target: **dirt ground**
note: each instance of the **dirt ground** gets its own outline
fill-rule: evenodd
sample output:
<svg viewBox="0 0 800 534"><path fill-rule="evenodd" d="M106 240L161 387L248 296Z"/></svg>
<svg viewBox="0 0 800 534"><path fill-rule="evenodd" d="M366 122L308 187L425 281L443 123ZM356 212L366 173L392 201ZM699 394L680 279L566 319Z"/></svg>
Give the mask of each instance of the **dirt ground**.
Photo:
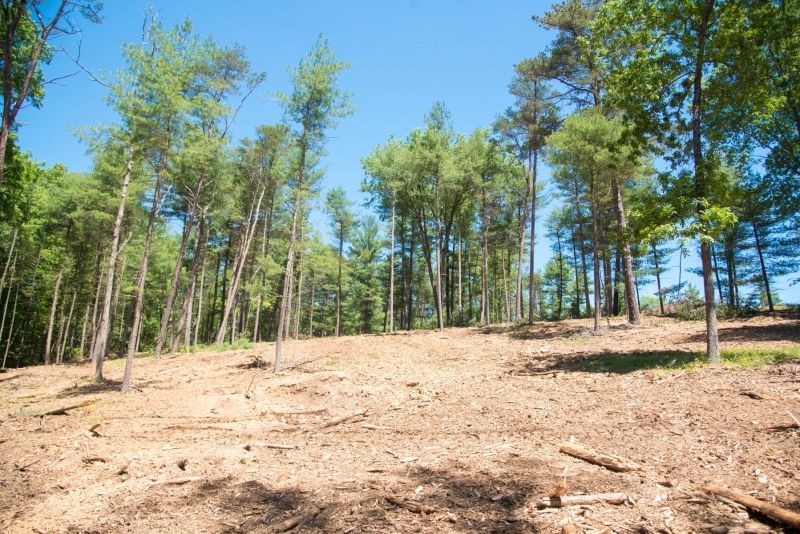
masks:
<svg viewBox="0 0 800 534"><path fill-rule="evenodd" d="M288 342L283 360L320 359L277 375L251 366L256 356L270 362L275 345L264 344L253 350L136 360L134 372L135 393L119 395L123 361L106 362L106 383L92 384L88 364L24 369L0 375L0 531L10 533L105 532L291 532L560 532L565 521L572 521L580 532L780 532L780 525L731 502L703 494L697 487L710 483L731 487L800 513L800 431L770 431L771 426L793 424L789 412L800 418L800 360L746 371L704 367L686 372L614 367L615 354L634 362L658 352L669 364L704 348L704 325L647 317L642 328L625 328L619 320L605 326L600 335L591 335L591 321L544 322L531 328L512 325ZM720 323L721 347L800 347L800 317L775 315ZM629 502L537 509L535 501L565 482L568 495L624 492ZM641 471L617 473L559 452L559 445L570 442L641 463ZM90 400L95 402L62 415L23 415ZM362 410L367 412L325 429L324 424ZM394 505L387 496L408 505Z"/></svg>

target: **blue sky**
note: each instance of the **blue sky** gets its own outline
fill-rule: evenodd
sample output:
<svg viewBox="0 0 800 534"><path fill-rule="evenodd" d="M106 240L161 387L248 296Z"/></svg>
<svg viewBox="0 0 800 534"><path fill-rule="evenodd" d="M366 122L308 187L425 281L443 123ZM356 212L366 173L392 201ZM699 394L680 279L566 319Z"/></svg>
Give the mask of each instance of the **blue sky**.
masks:
<svg viewBox="0 0 800 534"><path fill-rule="evenodd" d="M232 131L235 138L251 136L256 126L278 122L282 114L271 93L289 90L286 66L294 65L307 53L321 32L327 37L336 56L355 64L341 75L341 88L355 92L356 115L344 119L329 141L325 186L343 186L355 201L364 201L357 189L364 174L358 161L394 133L401 137L422 123L423 116L438 99L449 107L456 130L464 132L488 125L513 101L506 89L513 73L513 64L544 50L554 35L531 22L531 15L544 13L551 1L497 0L493 2L421 1L370 2L364 1L325 2L308 0L219 2L175 0L152 0L161 20L169 27L189 16L198 34L213 35L222 46L236 42L246 47L253 69L267 72L267 81L244 106ZM19 114L21 145L49 165L60 161L73 171L88 171L91 161L69 127L113 122L116 118L101 99L107 90L82 74L48 87L42 110L26 109ZM122 65L121 42L140 42L144 1L106 1L103 24L94 25L78 17L74 18L83 31L82 63L95 73L112 72ZM59 57L46 69L49 77L76 71L67 58ZM551 255L547 239L540 238L536 248L536 266L539 270ZM780 292L785 301L800 301L800 287L791 292ZM677 283L677 268L665 275L664 286ZM76 50L77 40L64 40L61 45ZM683 266L699 266L695 253ZM700 278L685 273L683 277L697 284ZM779 281L779 290L789 284ZM649 288L642 295L655 291Z"/></svg>

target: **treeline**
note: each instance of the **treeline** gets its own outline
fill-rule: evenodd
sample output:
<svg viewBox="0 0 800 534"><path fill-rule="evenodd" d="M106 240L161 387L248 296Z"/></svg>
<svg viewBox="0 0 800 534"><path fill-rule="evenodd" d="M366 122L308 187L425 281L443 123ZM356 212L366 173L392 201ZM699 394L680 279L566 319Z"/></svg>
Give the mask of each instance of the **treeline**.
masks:
<svg viewBox="0 0 800 534"><path fill-rule="evenodd" d="M243 49L196 35L188 21L168 30L150 18L140 43L124 46L125 66L108 81L107 104L120 116L119 123L78 130L95 158L91 172L79 174L58 166L45 169L18 147L12 130L6 147L4 180L0 188L0 250L3 260L0 331L4 367L92 358L98 380L106 357L127 357L124 390L128 387L134 354L144 351L159 355L213 345L276 341L276 370L284 339L591 316L598 330L606 317L624 314L631 325L640 323L640 310L687 299L707 318L709 357L717 359L716 320L718 302L731 310L777 303L774 278L797 271L800 110L800 8L795 4L706 0L690 3L568 0L533 21L556 34L546 52L517 64L509 89L515 101L490 127L463 134L454 131L447 106L436 102L418 129L386 141L361 160L365 175L362 186L374 215L359 213L342 188L322 190L326 134L353 111L351 94L338 88L338 74L350 65L336 58L322 37L290 73L292 92L274 95L285 113L282 123L259 127L252 137L233 143L229 126L265 76L252 70ZM700 248L702 295L688 290L684 281L665 286L662 279L674 252L686 255ZM554 254L545 260L534 256L534 241L543 228ZM656 283L656 299L639 293L641 286ZM539 176L544 164L551 170L547 188ZM540 214L549 202L554 207L542 222Z"/></svg>

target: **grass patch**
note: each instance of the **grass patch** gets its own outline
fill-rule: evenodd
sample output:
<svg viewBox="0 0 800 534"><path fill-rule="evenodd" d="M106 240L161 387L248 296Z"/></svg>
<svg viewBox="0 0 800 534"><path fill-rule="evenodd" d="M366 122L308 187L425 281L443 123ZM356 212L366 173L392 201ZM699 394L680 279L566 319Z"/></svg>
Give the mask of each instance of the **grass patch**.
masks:
<svg viewBox="0 0 800 534"><path fill-rule="evenodd" d="M643 369L668 370L676 369L691 370L710 365L704 353L670 352L659 352L657 353L631 354L618 354L606 355L583 362L580 366L582 370L593 372L601 372L624 373ZM800 348L788 349L729 349L720 351L722 365L730 369L739 369L791 362L800 360Z"/></svg>

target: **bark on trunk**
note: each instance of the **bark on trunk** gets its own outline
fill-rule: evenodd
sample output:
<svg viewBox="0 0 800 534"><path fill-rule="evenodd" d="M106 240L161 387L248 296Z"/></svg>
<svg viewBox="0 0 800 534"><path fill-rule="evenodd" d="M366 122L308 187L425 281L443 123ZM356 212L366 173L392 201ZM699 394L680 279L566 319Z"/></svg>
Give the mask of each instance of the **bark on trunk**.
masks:
<svg viewBox="0 0 800 534"><path fill-rule="evenodd" d="M767 295L769 311L773 313L774 308L766 269L756 224L753 221L752 226L754 234L756 247L758 254L762 275L765 286L766 295Z"/></svg>
<svg viewBox="0 0 800 534"><path fill-rule="evenodd" d="M592 179L590 183L591 209L593 240L593 257L594 308L594 331L596 332L600 330L601 311L602 313L600 297L601 287L599 261L600 263L599 250L599 229L594 187L594 180Z"/></svg>
<svg viewBox="0 0 800 534"><path fill-rule="evenodd" d="M102 311L96 337L96 341L92 356L95 364L94 379L100 382L103 378L103 362L106 352L112 297L114 286L114 279L119 251L119 243L121 227L133 163L133 147L129 147L130 152L124 176L119 207L113 229L112 243L106 279L106 285Z"/></svg>
<svg viewBox="0 0 800 534"><path fill-rule="evenodd" d="M638 307L636 304L635 291L633 280L633 269L629 242L625 238L621 244L623 277L624 279L624 295L628 324L635 325L641 325L641 320ZM623 236L627 230L627 223L619 184L616 177L612 175L611 182L618 229Z"/></svg>

